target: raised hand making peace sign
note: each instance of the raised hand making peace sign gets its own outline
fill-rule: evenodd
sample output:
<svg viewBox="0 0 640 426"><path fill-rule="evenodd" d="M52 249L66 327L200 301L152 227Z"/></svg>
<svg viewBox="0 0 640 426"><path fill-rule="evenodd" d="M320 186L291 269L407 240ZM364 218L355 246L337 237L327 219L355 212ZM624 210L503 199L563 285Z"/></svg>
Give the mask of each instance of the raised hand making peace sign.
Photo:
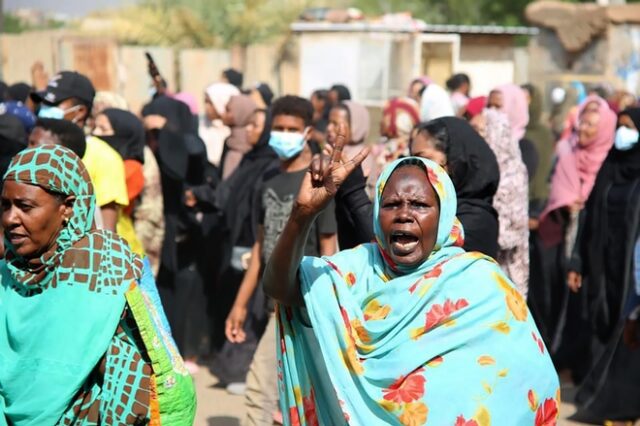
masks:
<svg viewBox="0 0 640 426"><path fill-rule="evenodd" d="M315 156L303 181L296 202L296 206L303 214L314 215L322 211L336 194L341 185L354 170L359 167L369 153L370 148L364 148L352 158L347 158L343 151L346 141L346 130L344 124L339 124L336 141L329 154L324 153Z"/></svg>

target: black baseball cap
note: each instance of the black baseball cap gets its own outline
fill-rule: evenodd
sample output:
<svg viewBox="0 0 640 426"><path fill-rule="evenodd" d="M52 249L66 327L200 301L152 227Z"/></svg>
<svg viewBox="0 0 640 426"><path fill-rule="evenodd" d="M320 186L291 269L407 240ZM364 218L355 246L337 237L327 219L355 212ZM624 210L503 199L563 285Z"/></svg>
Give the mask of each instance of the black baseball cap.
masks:
<svg viewBox="0 0 640 426"><path fill-rule="evenodd" d="M35 92L30 95L32 100L36 102L41 102L52 105L56 105L65 100L71 98L76 98L91 104L95 96L95 89L92 83L86 76L74 71L62 71L54 76L49 82L45 91Z"/></svg>

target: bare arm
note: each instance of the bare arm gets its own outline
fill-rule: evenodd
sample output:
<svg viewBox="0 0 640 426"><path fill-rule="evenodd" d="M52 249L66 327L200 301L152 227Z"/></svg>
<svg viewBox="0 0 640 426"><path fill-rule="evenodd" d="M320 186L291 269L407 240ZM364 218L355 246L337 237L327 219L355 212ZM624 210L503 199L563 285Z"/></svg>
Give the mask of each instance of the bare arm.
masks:
<svg viewBox="0 0 640 426"><path fill-rule="evenodd" d="M298 278L298 270L303 254L307 238L312 224L316 217L329 203L348 175L361 164L368 154L369 150L365 148L352 159L347 159L341 154L345 143L345 127L340 126L334 150L325 168L321 158L319 168L312 169L320 171L312 176L311 172L307 173L304 178L297 198L295 202L290 216L280 236L267 265L263 276L265 291L269 296L285 306L304 305ZM333 248L329 249L327 240L325 242L327 251L335 252L335 240Z"/></svg>
<svg viewBox="0 0 640 426"><path fill-rule="evenodd" d="M118 215L118 205L114 202L106 204L100 207L103 221L103 229L111 231L115 233L116 231L116 227Z"/></svg>
<svg viewBox="0 0 640 426"><path fill-rule="evenodd" d="M246 319L247 309L248 303L258 284L261 265L261 255L264 236L264 228L259 225L257 239L252 248L250 263L240 286L233 306L226 321L225 328L225 334L228 340L234 343L243 343L246 337L243 327Z"/></svg>
<svg viewBox="0 0 640 426"><path fill-rule="evenodd" d="M337 236L334 232L334 234L321 234L319 244L320 242L320 252L321 256L329 256L334 255L337 251Z"/></svg>

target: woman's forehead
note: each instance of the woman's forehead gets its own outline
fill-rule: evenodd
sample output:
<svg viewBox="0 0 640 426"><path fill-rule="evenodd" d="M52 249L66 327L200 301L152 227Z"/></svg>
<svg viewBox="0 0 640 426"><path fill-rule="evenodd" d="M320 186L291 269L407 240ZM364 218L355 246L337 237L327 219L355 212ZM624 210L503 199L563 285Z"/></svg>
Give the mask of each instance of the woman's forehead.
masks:
<svg viewBox="0 0 640 426"><path fill-rule="evenodd" d="M3 198L18 199L45 200L48 198L55 198L39 185L11 180L6 180L3 186L2 195Z"/></svg>
<svg viewBox="0 0 640 426"><path fill-rule="evenodd" d="M416 164L404 164L397 167L391 174L385 185L383 192L383 195L388 192L395 192L401 185L405 185L408 183L414 183L420 186L422 190L427 191L432 187L429 181L427 171L422 167Z"/></svg>

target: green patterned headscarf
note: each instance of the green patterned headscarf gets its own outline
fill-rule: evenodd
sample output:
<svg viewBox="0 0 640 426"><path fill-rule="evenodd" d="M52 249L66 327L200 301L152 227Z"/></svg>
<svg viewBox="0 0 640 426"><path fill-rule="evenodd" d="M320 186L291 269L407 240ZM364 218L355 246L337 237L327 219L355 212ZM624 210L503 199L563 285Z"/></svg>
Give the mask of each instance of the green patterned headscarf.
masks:
<svg viewBox="0 0 640 426"><path fill-rule="evenodd" d="M145 365L140 362L142 346L129 341L121 323L126 304L126 294L142 277L142 262L131 251L126 241L111 232L95 229L93 225L95 199L90 178L80 159L69 150L59 146L45 146L26 150L14 157L4 180L39 186L48 192L76 196L70 221L61 228L52 247L38 258L27 260L18 256L9 243L5 262L0 262L0 416L16 426L67 424L93 425L90 421L67 423L68 418L76 419L97 414L94 408L100 403L99 415L115 419L113 424L121 424L120 417L127 418L139 405L136 398L129 398L123 389L130 388L135 395L143 393L148 375L140 369ZM104 375L92 374L101 360L107 363ZM138 411L147 416L143 406Z"/></svg>
<svg viewBox="0 0 640 426"><path fill-rule="evenodd" d="M58 145L49 145L23 151L13 158L3 180L38 186L51 193L76 196L73 208L73 213L68 223L60 231L55 244L38 258L26 260L18 255L9 241L5 239L7 265L14 279L23 285L25 290L32 290L49 285L55 267L59 264L62 254L91 230L94 224L95 197L90 177L80 158L70 150Z"/></svg>

